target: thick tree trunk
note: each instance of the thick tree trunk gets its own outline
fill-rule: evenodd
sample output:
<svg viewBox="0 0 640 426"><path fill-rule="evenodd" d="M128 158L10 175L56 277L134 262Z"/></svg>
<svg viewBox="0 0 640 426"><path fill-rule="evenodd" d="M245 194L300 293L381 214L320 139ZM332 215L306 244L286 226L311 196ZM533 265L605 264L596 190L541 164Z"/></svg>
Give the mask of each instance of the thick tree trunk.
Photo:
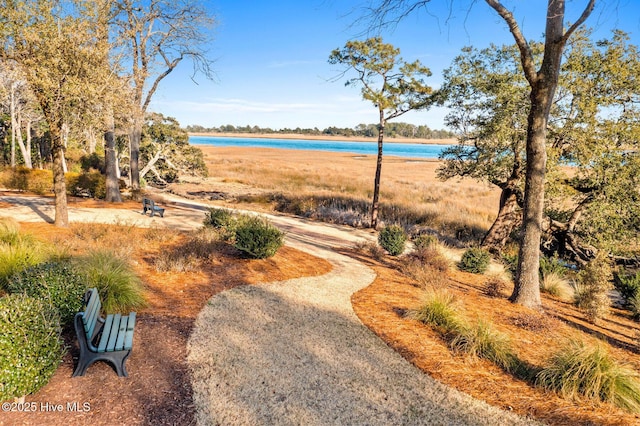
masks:
<svg viewBox="0 0 640 426"><path fill-rule="evenodd" d="M119 186L117 166L117 159L115 147L115 124L112 109L108 108L105 118L106 122L106 129L104 134L105 144L105 163L106 185L106 201L113 202L122 202Z"/></svg>
<svg viewBox="0 0 640 426"><path fill-rule="evenodd" d="M527 154L522 236L519 252L519 259L515 285L510 300L528 307L539 307L541 303L539 287L539 268L540 248L544 202L544 191L546 164L547 159L546 150L546 130L549 106L556 86L548 87L549 84L541 83L539 87L533 87L531 97L531 110L529 114L526 150Z"/></svg>
<svg viewBox="0 0 640 426"><path fill-rule="evenodd" d="M481 246L492 251L498 251L504 247L513 231L521 222L522 216L518 201L518 194L510 188L506 187L502 189L499 212L493 224L483 239Z"/></svg>
<svg viewBox="0 0 640 426"><path fill-rule="evenodd" d="M379 197L381 176L381 172L383 156L383 143L385 123L383 112L381 109L380 114L380 122L378 130L378 149L376 165L376 171L374 181L374 187L372 207L371 218L371 229L377 229L378 223L379 201Z"/></svg>
<svg viewBox="0 0 640 426"><path fill-rule="evenodd" d="M55 215L54 224L59 227L67 227L69 223L68 214L65 175L64 166L65 162L64 153L64 147L61 136L61 129L51 126L50 131L52 142L53 170L53 179L55 199Z"/></svg>

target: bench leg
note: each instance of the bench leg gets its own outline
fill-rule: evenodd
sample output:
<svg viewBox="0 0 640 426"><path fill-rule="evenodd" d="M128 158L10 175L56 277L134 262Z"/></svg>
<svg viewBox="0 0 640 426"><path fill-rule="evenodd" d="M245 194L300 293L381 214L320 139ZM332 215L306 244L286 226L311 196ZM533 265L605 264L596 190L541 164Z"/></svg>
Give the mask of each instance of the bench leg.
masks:
<svg viewBox="0 0 640 426"><path fill-rule="evenodd" d="M75 370L72 377L77 377L84 376L88 367L97 361L104 361L110 363L115 369L119 377L128 377L128 373L126 369L125 363L131 352L131 350L126 351L108 352L98 353L90 352L82 354L82 350Z"/></svg>

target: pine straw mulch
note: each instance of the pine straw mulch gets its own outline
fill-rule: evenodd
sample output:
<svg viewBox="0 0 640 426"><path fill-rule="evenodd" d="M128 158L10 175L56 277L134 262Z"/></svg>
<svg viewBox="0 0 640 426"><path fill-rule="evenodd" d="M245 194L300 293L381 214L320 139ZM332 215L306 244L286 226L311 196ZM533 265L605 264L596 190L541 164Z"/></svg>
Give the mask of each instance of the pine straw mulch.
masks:
<svg viewBox="0 0 640 426"><path fill-rule="evenodd" d="M397 260L380 263L358 253L350 253L376 270L377 277L372 285L354 294L352 298L354 309L361 320L390 346L419 368L436 379L495 406L523 414L552 425L640 425L640 416L627 413L611 405L589 401L575 402L563 399L553 393L543 391L517 379L485 360L474 360L452 354L445 341L428 326L404 317L406 312L419 306L425 291L413 281L399 272ZM639 324L631 320L626 312L616 310L596 326L585 321L583 315L570 304L543 295L543 313L515 305L507 301L507 292L500 298L487 297L483 291L487 277L458 271L452 268L438 285L450 289L462 303L464 316L470 321L481 319L491 322L497 330L510 336L515 351L522 360L537 365L567 339L574 336L591 342L597 338L608 342L611 354L618 360L630 364L636 371L640 371L640 356L638 352L638 338Z"/></svg>
<svg viewBox="0 0 640 426"><path fill-rule="evenodd" d="M71 377L79 353L74 333L67 330L63 336L68 347L64 360L49 383L35 394L26 397L25 402L36 408L35 413L3 412L0 418L0 425L71 425L80 424L103 425L188 425L195 423L189 374L186 362L186 346L195 318L205 304L214 294L239 285L254 284L305 276L320 275L332 269L328 262L284 246L273 258L265 260L245 260L232 246L221 244L212 258L196 272L157 272L153 265L161 251L179 247L184 238L183 234L155 230L92 224L88 225L72 224L70 229L61 229L45 223L21 223L21 230L34 234L39 238L67 246L72 253L81 254L92 246L126 251L128 243L122 239L129 237L133 247L130 257L145 285L148 306L138 311L133 351L127 362L128 378L119 378L108 364L99 362L91 366L83 377L75 378ZM67 404L77 404L81 411L70 411ZM62 405L62 411L50 411L57 405ZM144 247L134 245L144 240Z"/></svg>

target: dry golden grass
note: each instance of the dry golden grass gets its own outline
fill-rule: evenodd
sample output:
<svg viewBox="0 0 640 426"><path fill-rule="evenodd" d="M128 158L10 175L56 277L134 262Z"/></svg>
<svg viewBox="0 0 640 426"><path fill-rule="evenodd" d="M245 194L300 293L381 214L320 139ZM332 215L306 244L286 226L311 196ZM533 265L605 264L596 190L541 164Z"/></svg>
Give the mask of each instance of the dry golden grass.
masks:
<svg viewBox="0 0 640 426"><path fill-rule="evenodd" d="M233 192L234 185L261 189L266 192L287 194L294 196L348 197L361 202L369 203L372 197L375 168L375 156L308 151L288 151L273 149L254 149L201 147L211 177L207 185L201 184L191 188L203 190L207 187L223 192ZM383 162L380 200L382 204L396 205L403 209L412 211L413 216L428 218L428 226L450 236L473 237L487 230L493 221L499 201L499 189L470 179L441 181L436 178L437 161L427 160L410 160L387 155ZM180 193L180 187L172 187L176 192Z"/></svg>

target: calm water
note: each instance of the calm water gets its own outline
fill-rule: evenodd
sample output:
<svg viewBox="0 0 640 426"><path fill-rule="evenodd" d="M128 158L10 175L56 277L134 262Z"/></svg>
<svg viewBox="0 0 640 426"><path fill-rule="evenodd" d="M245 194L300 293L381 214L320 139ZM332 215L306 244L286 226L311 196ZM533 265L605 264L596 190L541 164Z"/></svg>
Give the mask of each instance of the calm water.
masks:
<svg viewBox="0 0 640 426"><path fill-rule="evenodd" d="M204 145L224 147L273 148L295 150L314 150L369 155L377 155L377 142L354 142L319 140L274 139L270 138L234 138L199 136L189 136L189 142L194 145ZM384 155L417 158L437 159L440 152L450 145L440 145L405 143L384 143Z"/></svg>

